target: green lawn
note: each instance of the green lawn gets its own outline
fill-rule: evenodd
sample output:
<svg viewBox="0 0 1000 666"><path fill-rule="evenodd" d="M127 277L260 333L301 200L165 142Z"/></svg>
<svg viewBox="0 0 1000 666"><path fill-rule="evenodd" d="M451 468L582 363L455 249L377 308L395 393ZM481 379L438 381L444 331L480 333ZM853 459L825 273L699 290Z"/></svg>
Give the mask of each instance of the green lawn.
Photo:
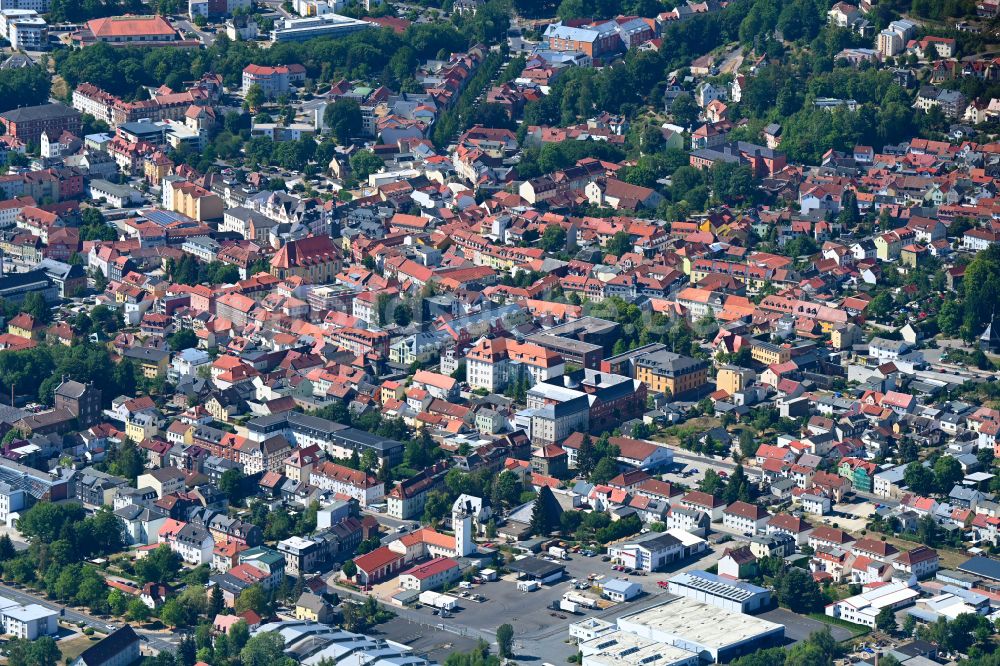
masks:
<svg viewBox="0 0 1000 666"><path fill-rule="evenodd" d="M80 635L58 641L57 644L66 663L73 660L88 648L99 641L103 636L93 635L95 636L86 636L80 633Z"/></svg>
<svg viewBox="0 0 1000 666"><path fill-rule="evenodd" d="M814 612L808 614L808 617L824 623L845 628L853 632L855 638L870 633L871 629L866 626L853 623L841 619L828 616L823 613Z"/></svg>

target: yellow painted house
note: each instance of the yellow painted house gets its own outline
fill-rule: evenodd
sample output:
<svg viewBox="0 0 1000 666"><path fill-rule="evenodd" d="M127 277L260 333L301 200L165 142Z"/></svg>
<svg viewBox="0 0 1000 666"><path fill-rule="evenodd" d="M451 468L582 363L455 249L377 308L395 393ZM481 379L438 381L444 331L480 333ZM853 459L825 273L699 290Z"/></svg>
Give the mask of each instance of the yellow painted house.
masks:
<svg viewBox="0 0 1000 666"><path fill-rule="evenodd" d="M137 363L142 370L144 377L151 379L155 378L166 373L170 354L165 351L153 348L143 347L132 347L125 350L123 355Z"/></svg>
<svg viewBox="0 0 1000 666"><path fill-rule="evenodd" d="M40 338L44 334L45 328L43 324L37 320L32 315L25 313L19 313L8 322L7 332L12 335L26 339L32 340Z"/></svg>
<svg viewBox="0 0 1000 666"><path fill-rule="evenodd" d="M672 396L678 396L697 389L707 383L708 364L704 361L666 351L652 352L635 358L636 379L646 384L650 391L656 393L668 393Z"/></svg>
<svg viewBox="0 0 1000 666"><path fill-rule="evenodd" d="M329 621L332 617L332 610L327 602L321 596L308 592L304 592L296 602L295 611L295 616L297 620L304 621L320 622L324 623Z"/></svg>

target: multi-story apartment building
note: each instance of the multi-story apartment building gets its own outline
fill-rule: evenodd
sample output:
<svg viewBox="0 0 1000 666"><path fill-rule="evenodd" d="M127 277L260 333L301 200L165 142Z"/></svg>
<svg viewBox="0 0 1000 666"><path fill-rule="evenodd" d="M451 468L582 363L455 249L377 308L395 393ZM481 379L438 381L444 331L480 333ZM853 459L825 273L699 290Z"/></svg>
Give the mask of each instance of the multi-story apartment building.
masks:
<svg viewBox="0 0 1000 666"><path fill-rule="evenodd" d="M256 442L248 440L239 443L238 448L240 456L239 461L244 469L244 473L248 475L270 472L281 472L284 466L283 462L290 452L291 448L288 442L284 437L276 436L260 442Z"/></svg>
<svg viewBox="0 0 1000 666"><path fill-rule="evenodd" d="M723 525L729 528L740 532L754 534L764 531L769 517L767 511L758 505L737 501L727 507L722 511Z"/></svg>
<svg viewBox="0 0 1000 666"><path fill-rule="evenodd" d="M48 50L48 23L33 10L12 10L25 13L21 16L8 19L5 15L0 22L0 26L6 26L6 30L0 30L4 32L13 49L27 51L37 51ZM4 10L0 15L7 14Z"/></svg>
<svg viewBox="0 0 1000 666"><path fill-rule="evenodd" d="M343 494L356 499L362 507L367 507L385 497L384 486L376 477L365 472L329 462L325 462L315 466L309 474L309 483L320 488Z"/></svg>
<svg viewBox="0 0 1000 666"><path fill-rule="evenodd" d="M386 497L387 505L387 514L402 521L422 514L428 493L443 484L447 466L442 462L425 469L416 475L403 481L398 481Z"/></svg>
<svg viewBox="0 0 1000 666"><path fill-rule="evenodd" d="M508 384L519 381L525 377L529 378L531 385L563 375L565 367L562 357L555 352L532 343L519 343L512 339L502 338L489 339L483 338L466 354L467 380L472 388L482 388L492 392L502 391Z"/></svg>
<svg viewBox="0 0 1000 666"><path fill-rule="evenodd" d="M668 392L672 396L682 395L698 390L707 383L708 364L704 361L663 350L636 358L635 363L636 379L644 383L652 391L658 393Z"/></svg>
<svg viewBox="0 0 1000 666"><path fill-rule="evenodd" d="M334 331L329 338L340 347L348 350L359 356L374 355L384 359L388 356L390 336L383 331L374 331L350 327L346 327Z"/></svg>
<svg viewBox="0 0 1000 666"><path fill-rule="evenodd" d="M311 236L304 239L289 241L276 252L271 263L271 273L280 279L293 276L303 277L316 284L331 282L340 270L342 263L342 253L329 236Z"/></svg>
<svg viewBox="0 0 1000 666"><path fill-rule="evenodd" d="M266 96L270 98L289 91L291 83L304 81L305 75L305 69L301 64L284 65L271 67L251 64L243 70L242 79L242 91L244 95L248 92L251 86L258 85Z"/></svg>
<svg viewBox="0 0 1000 666"><path fill-rule="evenodd" d="M546 30L543 36L547 39L549 49L555 51L573 51L583 53L592 58L600 58L616 52L622 47L622 41L614 21L608 21L595 26L573 27L559 23L552 24Z"/></svg>
<svg viewBox="0 0 1000 666"><path fill-rule="evenodd" d="M60 103L52 103L35 106L23 107L10 110L0 115L0 121L6 129L6 133L26 144L39 142L42 133L46 132L58 136L67 131L79 136L81 132L81 114L77 111Z"/></svg>
<svg viewBox="0 0 1000 666"><path fill-rule="evenodd" d="M76 417L81 427L88 427L97 421L100 417L102 392L92 384L85 384L71 380L66 379L54 390L54 405L57 409L64 408Z"/></svg>

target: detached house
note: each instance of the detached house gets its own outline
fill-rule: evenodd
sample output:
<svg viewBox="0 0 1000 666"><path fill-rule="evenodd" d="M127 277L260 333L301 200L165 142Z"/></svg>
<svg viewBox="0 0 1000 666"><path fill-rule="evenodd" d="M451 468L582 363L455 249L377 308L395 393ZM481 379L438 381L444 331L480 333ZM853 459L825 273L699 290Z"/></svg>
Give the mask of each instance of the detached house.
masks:
<svg viewBox="0 0 1000 666"><path fill-rule="evenodd" d="M725 502L707 493L699 491L691 491L682 497L677 504L680 508L703 512L709 516L710 521L714 521L722 519L724 510L726 506Z"/></svg>
<svg viewBox="0 0 1000 666"><path fill-rule="evenodd" d="M926 546L922 545L903 553L893 561L894 568L911 574L920 579L926 578L936 573L939 568L940 560L937 551Z"/></svg>
<svg viewBox="0 0 1000 666"><path fill-rule="evenodd" d="M898 549L886 542L868 538L862 538L854 543L851 549L855 556L860 557L864 557L881 562L888 562L895 559L899 553Z"/></svg>
<svg viewBox="0 0 1000 666"><path fill-rule="evenodd" d="M854 537L843 530L822 525L814 528L808 537L808 545L815 550L836 548L845 549L849 548L850 544L855 541Z"/></svg>
<svg viewBox="0 0 1000 666"><path fill-rule="evenodd" d="M784 513L773 516L767 521L766 530L767 535L777 533L786 534L794 538L798 546L806 545L808 541L808 536L812 529L812 525L799 517Z"/></svg>
<svg viewBox="0 0 1000 666"><path fill-rule="evenodd" d="M728 528L753 535L763 532L768 522L769 514L760 506L741 501L737 501L727 507L722 513L723 525Z"/></svg>

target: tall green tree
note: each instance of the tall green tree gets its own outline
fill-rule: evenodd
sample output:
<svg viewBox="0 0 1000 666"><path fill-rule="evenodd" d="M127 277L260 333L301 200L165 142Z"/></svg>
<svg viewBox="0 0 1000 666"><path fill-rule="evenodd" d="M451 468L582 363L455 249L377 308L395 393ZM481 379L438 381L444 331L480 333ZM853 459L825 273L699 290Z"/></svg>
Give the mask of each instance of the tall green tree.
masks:
<svg viewBox="0 0 1000 666"><path fill-rule="evenodd" d="M919 495L925 495L929 494L933 491L935 484L935 477L933 472L918 462L915 461L908 464L904 471L904 482L909 489Z"/></svg>
<svg viewBox="0 0 1000 666"><path fill-rule="evenodd" d="M963 326L963 336L969 339L981 334L987 324L992 321L1000 303L1000 244L992 244L985 250L980 251L967 266L963 280L965 320Z"/></svg>
<svg viewBox="0 0 1000 666"><path fill-rule="evenodd" d="M260 109L266 101L266 96L260 85L255 83L250 86L245 94L244 103L244 108L249 111L254 112Z"/></svg>
<svg viewBox="0 0 1000 666"><path fill-rule="evenodd" d="M943 494L947 494L951 491L955 484L962 480L964 476L961 465L958 460L951 456L941 456L934 464L934 474L935 484L938 491Z"/></svg>
<svg viewBox="0 0 1000 666"><path fill-rule="evenodd" d="M512 625L505 623L498 627L496 634L498 649L498 656L502 659L513 658L513 643L514 631Z"/></svg>
<svg viewBox="0 0 1000 666"><path fill-rule="evenodd" d="M778 600L781 605L797 613L806 613L815 612L823 608L825 599L817 583L807 571L796 567L791 567L784 571L775 582Z"/></svg>
<svg viewBox="0 0 1000 666"><path fill-rule="evenodd" d="M324 122L326 126L333 134L338 144L345 145L353 137L359 136L363 128L363 120L360 106L355 100L343 98L327 106L324 112Z"/></svg>
<svg viewBox="0 0 1000 666"><path fill-rule="evenodd" d="M533 535L543 536L549 534L552 530L556 523L556 518L553 514L552 505L556 501L551 490L546 486L542 486L535 500L530 521L530 530Z"/></svg>

